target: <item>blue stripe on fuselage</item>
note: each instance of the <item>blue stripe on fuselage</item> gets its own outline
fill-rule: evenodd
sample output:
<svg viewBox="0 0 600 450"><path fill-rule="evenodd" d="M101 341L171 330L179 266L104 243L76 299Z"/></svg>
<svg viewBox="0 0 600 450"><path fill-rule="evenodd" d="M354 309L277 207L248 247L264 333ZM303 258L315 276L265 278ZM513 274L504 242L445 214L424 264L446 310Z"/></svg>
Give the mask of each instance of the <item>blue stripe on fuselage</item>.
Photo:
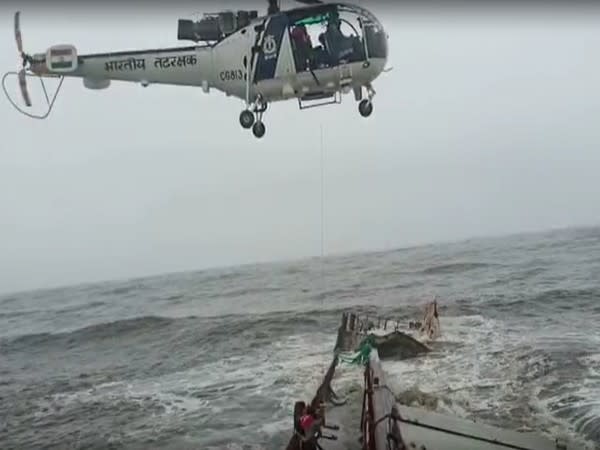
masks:
<svg viewBox="0 0 600 450"><path fill-rule="evenodd" d="M284 14L279 14L270 18L263 37L262 46L259 55L257 69L255 75L255 82L274 78L284 33L287 29L288 23L288 17Z"/></svg>

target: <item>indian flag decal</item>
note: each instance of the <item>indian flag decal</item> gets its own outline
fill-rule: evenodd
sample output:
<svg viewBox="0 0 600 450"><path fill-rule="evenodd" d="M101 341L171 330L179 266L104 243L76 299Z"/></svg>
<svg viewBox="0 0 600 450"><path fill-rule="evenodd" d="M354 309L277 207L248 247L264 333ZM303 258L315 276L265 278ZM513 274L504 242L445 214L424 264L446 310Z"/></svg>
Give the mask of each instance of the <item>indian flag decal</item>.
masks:
<svg viewBox="0 0 600 450"><path fill-rule="evenodd" d="M69 71L77 69L77 54L76 49L72 46L56 46L50 48L47 53L47 63L50 70L59 71Z"/></svg>

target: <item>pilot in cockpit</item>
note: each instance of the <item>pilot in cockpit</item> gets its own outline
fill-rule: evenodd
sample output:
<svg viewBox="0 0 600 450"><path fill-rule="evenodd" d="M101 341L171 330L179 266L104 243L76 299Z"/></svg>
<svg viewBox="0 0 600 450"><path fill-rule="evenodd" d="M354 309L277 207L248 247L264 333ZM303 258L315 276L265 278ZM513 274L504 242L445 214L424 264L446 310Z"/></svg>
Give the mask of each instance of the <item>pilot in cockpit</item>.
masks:
<svg viewBox="0 0 600 450"><path fill-rule="evenodd" d="M336 12L331 15L324 33L324 39L328 52L329 52L334 64L336 64L344 60L348 60L351 56L353 52L353 39L344 35L341 29L341 21L337 12Z"/></svg>

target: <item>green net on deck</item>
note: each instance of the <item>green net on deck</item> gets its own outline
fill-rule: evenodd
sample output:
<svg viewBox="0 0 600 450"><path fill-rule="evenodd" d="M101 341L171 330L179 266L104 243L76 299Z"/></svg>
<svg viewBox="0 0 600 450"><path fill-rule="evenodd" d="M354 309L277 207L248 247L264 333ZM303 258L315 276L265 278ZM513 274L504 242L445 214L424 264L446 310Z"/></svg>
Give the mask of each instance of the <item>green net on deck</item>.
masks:
<svg viewBox="0 0 600 450"><path fill-rule="evenodd" d="M353 354L347 356L341 355L339 356L339 360L349 364L364 365L368 362L370 353L373 348L374 336L369 335L363 339L360 344L357 351Z"/></svg>

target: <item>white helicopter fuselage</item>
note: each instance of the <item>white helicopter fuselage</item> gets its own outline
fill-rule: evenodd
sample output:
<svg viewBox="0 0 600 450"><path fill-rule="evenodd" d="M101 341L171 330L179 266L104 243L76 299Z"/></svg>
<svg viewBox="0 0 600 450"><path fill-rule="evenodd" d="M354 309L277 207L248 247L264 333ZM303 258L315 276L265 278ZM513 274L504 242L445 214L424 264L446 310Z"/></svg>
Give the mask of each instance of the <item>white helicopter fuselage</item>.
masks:
<svg viewBox="0 0 600 450"><path fill-rule="evenodd" d="M316 92L330 93L338 91L344 86L349 89L366 85L376 79L386 66L386 58L372 58L367 66L362 62L354 62L332 67L316 69L312 71L297 71L289 35L284 33L276 59L275 70L272 77L247 84L247 76L254 77L257 68L256 64L247 70L244 64L244 58L249 62L252 58L252 49L258 34L250 24L213 46L201 45L164 49L103 53L78 56L77 69L70 71L48 70L46 64L33 68L33 72L83 78L85 86L91 89L102 89L108 87L111 81L137 82L145 86L152 84L163 84L202 87L206 93L213 88L240 99L253 98L260 94L265 101L272 102L293 98Z"/></svg>

